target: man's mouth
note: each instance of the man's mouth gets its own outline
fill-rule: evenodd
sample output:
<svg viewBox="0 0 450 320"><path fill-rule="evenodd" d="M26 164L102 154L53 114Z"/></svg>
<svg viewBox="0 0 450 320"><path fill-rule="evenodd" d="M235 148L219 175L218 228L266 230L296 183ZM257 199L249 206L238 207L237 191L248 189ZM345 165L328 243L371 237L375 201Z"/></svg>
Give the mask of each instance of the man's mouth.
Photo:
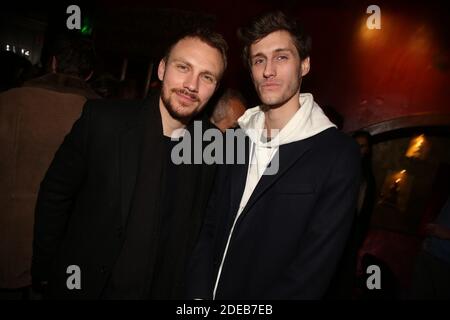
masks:
<svg viewBox="0 0 450 320"><path fill-rule="evenodd" d="M190 93L185 90L180 90L174 89L173 92L179 97L183 100L185 100L191 102L195 102L199 101L198 96L194 94Z"/></svg>
<svg viewBox="0 0 450 320"><path fill-rule="evenodd" d="M265 82L267 83L263 83L261 86L262 89L275 89L279 87L280 87L280 83L270 82Z"/></svg>

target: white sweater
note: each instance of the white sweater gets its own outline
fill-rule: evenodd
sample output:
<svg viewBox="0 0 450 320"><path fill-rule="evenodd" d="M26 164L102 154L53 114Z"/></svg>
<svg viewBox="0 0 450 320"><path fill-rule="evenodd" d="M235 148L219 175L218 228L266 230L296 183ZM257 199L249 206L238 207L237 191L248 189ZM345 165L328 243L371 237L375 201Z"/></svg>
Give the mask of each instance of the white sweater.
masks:
<svg viewBox="0 0 450 320"><path fill-rule="evenodd" d="M312 94L306 93L302 93L299 98L301 107L282 129L268 142L264 137L265 115L259 106L249 109L239 118L238 122L240 126L249 137L251 141L249 156L249 163L245 188L240 203L233 225L231 229L219 269L213 293L213 299L215 299L216 292L231 237L233 233L236 222L243 211L255 188L264 173L270 174L267 167L279 149L279 146L308 138L317 134L331 127L336 127L327 117L322 110L314 100Z"/></svg>

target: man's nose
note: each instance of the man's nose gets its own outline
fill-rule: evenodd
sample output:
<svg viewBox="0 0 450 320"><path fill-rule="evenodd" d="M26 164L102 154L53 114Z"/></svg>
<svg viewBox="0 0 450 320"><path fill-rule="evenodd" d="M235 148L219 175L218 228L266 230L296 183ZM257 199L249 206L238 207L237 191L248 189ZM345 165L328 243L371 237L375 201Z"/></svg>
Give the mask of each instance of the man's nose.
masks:
<svg viewBox="0 0 450 320"><path fill-rule="evenodd" d="M185 79L184 83L183 84L184 88L187 89L192 92L198 92L199 78L199 77L194 74L189 74Z"/></svg>
<svg viewBox="0 0 450 320"><path fill-rule="evenodd" d="M276 70L274 64L269 60L268 60L265 66L263 75L264 75L265 78L268 78L276 76Z"/></svg>

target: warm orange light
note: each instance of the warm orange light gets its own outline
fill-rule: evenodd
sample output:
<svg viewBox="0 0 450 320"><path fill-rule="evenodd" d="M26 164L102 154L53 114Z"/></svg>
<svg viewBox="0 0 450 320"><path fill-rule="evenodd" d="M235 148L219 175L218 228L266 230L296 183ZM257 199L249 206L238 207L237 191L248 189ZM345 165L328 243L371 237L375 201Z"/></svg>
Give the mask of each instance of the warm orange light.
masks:
<svg viewBox="0 0 450 320"><path fill-rule="evenodd" d="M367 21L367 17L365 16L360 22L358 36L359 34L359 39L363 40L363 42L368 43L375 40L379 39L381 33L379 29L370 29L368 28L366 23Z"/></svg>
<svg viewBox="0 0 450 320"><path fill-rule="evenodd" d="M409 147L406 154L406 157L411 158L421 158L423 155L423 148L426 142L426 140L424 134L421 134L421 135L411 140Z"/></svg>
<svg viewBox="0 0 450 320"><path fill-rule="evenodd" d="M409 50L416 55L425 54L429 52L433 44L432 31L429 26L424 24L419 26L414 30L412 30L409 40Z"/></svg>
<svg viewBox="0 0 450 320"><path fill-rule="evenodd" d="M403 171L398 171L397 173L393 174L392 179L393 182L397 185L401 183L407 178L406 175L406 170L401 170Z"/></svg>

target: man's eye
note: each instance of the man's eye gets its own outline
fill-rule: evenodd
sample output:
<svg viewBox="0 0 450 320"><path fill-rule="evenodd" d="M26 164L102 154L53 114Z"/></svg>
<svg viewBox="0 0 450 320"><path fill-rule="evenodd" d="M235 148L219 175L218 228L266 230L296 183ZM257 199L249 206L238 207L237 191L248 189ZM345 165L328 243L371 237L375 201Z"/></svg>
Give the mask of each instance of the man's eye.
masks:
<svg viewBox="0 0 450 320"><path fill-rule="evenodd" d="M206 82L211 83L215 83L215 78L213 76L209 75L203 75L203 78Z"/></svg>
<svg viewBox="0 0 450 320"><path fill-rule="evenodd" d="M277 56L276 59L279 61L286 60L289 58L286 56Z"/></svg>
<svg viewBox="0 0 450 320"><path fill-rule="evenodd" d="M263 63L264 60L262 59L255 59L253 63L255 65Z"/></svg>
<svg viewBox="0 0 450 320"><path fill-rule="evenodd" d="M183 71L187 71L188 69L188 67L184 65L178 65L176 66L178 70Z"/></svg>

